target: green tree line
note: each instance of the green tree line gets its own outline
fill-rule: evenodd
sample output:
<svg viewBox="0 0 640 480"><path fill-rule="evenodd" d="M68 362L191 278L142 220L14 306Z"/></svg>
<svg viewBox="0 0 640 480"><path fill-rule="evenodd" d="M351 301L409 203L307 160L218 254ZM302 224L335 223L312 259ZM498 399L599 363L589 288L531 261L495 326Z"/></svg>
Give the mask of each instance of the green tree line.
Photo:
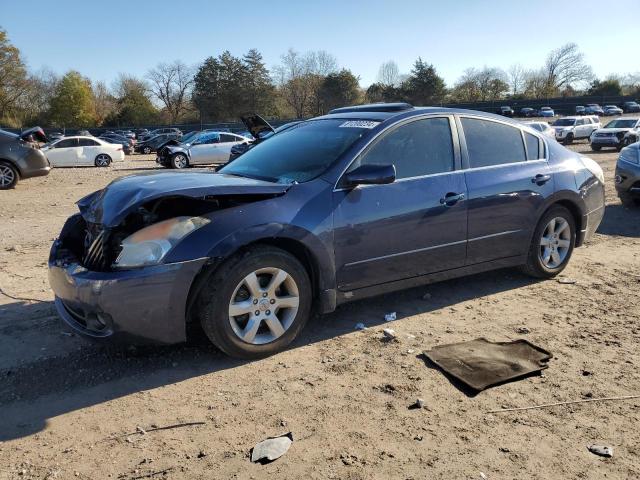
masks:
<svg viewBox="0 0 640 480"><path fill-rule="evenodd" d="M576 44L570 43L548 53L545 64L536 69L526 69L517 64L505 69L487 66L466 69L453 85L447 86L434 65L420 58L416 59L409 73L402 73L393 59L380 65L377 81L366 88L361 87L359 77L348 68L340 67L335 57L326 51L298 52L292 49L283 54L278 65L269 69L259 51L253 48L239 58L227 51L207 58L199 65L189 66L179 61L158 64L141 78L121 73L111 86L93 81L75 70L59 75L47 69L32 71L27 67L19 49L10 42L7 32L0 28L0 126L19 127L34 125L79 128L102 126L137 126L141 125L233 121L246 114L258 113L269 118L302 118L324 114L335 107L369 102L404 101L417 105L435 105L447 103L571 96L580 94L601 95L640 95L640 74L597 79Z"/></svg>

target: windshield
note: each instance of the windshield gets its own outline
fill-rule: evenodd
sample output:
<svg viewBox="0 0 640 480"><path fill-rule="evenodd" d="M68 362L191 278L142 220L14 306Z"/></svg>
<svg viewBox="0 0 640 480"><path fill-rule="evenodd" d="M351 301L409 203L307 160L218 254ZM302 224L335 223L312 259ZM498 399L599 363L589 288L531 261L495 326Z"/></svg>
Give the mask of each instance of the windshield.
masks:
<svg viewBox="0 0 640 480"><path fill-rule="evenodd" d="M192 131L185 135L180 138L180 142L183 143L188 143L201 132L196 131Z"/></svg>
<svg viewBox="0 0 640 480"><path fill-rule="evenodd" d="M542 106L541 111L546 111L551 110L550 107L543 107Z"/></svg>
<svg viewBox="0 0 640 480"><path fill-rule="evenodd" d="M559 119L554 122L552 126L574 126L576 121L577 120L573 119L563 118L564 119Z"/></svg>
<svg viewBox="0 0 640 480"><path fill-rule="evenodd" d="M219 172L226 174L231 174L281 183L305 182L311 180L322 173L371 128L375 127L378 122L364 121L350 121L342 119L330 119L303 122L274 135L267 140L256 145Z"/></svg>
<svg viewBox="0 0 640 480"><path fill-rule="evenodd" d="M604 127L607 128L634 128L638 120L634 119L618 119L610 122Z"/></svg>

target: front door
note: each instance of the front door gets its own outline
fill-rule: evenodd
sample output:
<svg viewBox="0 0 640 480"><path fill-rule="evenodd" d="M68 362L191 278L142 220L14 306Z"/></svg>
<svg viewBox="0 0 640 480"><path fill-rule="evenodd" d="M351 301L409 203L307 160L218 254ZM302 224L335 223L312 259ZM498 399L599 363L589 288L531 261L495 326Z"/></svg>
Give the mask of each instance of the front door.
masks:
<svg viewBox="0 0 640 480"><path fill-rule="evenodd" d="M459 267L465 265L467 226L466 188L463 172L455 170L459 164L459 149L452 119L447 116L415 119L384 133L354 161L348 171L364 164L393 164L396 169L396 181L392 184L358 186L354 188L341 188L340 182L334 194L334 241L338 288L345 291Z"/></svg>
<svg viewBox="0 0 640 480"><path fill-rule="evenodd" d="M194 165L218 163L218 159L219 155L218 151L218 147L220 139L220 134L216 132L210 132L202 135L190 148L190 163Z"/></svg>
<svg viewBox="0 0 640 480"><path fill-rule="evenodd" d="M71 167L77 165L80 149L78 146L78 138L64 138L53 145L53 148L49 149L46 154L51 164L55 167Z"/></svg>
<svg viewBox="0 0 640 480"><path fill-rule="evenodd" d="M486 119L461 117L462 133L461 137L466 147L464 158L466 183L468 190L468 233L467 264L475 264L505 258L525 255L529 248L529 242L537 220L536 216L545 199L554 192L553 179L544 154L544 143L536 136L511 125Z"/></svg>

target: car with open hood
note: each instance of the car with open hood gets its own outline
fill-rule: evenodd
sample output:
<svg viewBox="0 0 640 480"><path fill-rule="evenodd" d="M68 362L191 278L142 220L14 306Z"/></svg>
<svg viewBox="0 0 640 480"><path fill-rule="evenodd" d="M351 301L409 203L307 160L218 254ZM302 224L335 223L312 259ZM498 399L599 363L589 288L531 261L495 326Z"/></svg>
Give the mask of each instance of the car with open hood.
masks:
<svg viewBox="0 0 640 480"><path fill-rule="evenodd" d="M182 135L175 132L170 132L154 135L138 142L134 146L134 151L139 153L146 154L150 154L165 146L168 142L172 140L179 139Z"/></svg>
<svg viewBox="0 0 640 480"><path fill-rule="evenodd" d="M251 140L233 146L231 150L229 162L234 160L252 147L267 139L275 133L283 131L301 122L297 121L289 122L274 128L263 118L258 115L253 115L240 118L247 128L248 138Z"/></svg>
<svg viewBox="0 0 640 480"><path fill-rule="evenodd" d="M593 151L598 151L605 147L612 147L619 150L632 143L636 133L640 131L640 117L620 117L611 121L602 128L595 131L591 137L591 147Z"/></svg>
<svg viewBox="0 0 640 480"><path fill-rule="evenodd" d="M0 191L14 188L18 180L47 175L51 167L45 155L40 148L41 144L46 144L48 140L43 130L39 127L34 127L17 134L0 129Z"/></svg>
<svg viewBox="0 0 640 480"><path fill-rule="evenodd" d="M190 139L186 143L181 142L174 145L168 144L158 150L158 155L156 162L160 165L176 169L182 169L194 166L207 165L224 165L230 160L231 150L235 145L250 143L250 139L236 134L226 132L214 131L204 131Z"/></svg>
<svg viewBox="0 0 640 480"><path fill-rule="evenodd" d="M416 107L403 103L362 105L337 109L273 134L218 171L174 171L125 176L78 201L79 212L68 219L53 244L49 260L49 278L60 317L77 332L98 339L174 343L186 340L188 324L200 324L202 333L227 354L243 358L258 358L285 349L298 335L313 312L326 313L347 302L487 270L517 266L536 278L552 278L565 268L574 250L594 234L604 213L604 175L598 164L517 121L489 113L439 107Z"/></svg>

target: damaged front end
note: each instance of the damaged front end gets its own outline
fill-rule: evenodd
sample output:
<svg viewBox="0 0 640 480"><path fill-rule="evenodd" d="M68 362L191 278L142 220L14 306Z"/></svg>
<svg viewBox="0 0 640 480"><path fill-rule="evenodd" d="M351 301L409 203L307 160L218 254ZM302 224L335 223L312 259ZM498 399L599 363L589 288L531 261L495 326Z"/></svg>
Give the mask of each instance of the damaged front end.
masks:
<svg viewBox="0 0 640 480"><path fill-rule="evenodd" d="M127 342L147 342L174 343L186 340L186 321L188 296L194 279L210 259L194 250L194 258L178 262L164 263L167 254L193 231L209 224L216 212L284 193L286 186L221 175L172 173L123 178L77 202L81 212L69 218L52 247L49 262L49 280L56 297L57 310L66 323L80 333L97 338L112 337L125 338Z"/></svg>

